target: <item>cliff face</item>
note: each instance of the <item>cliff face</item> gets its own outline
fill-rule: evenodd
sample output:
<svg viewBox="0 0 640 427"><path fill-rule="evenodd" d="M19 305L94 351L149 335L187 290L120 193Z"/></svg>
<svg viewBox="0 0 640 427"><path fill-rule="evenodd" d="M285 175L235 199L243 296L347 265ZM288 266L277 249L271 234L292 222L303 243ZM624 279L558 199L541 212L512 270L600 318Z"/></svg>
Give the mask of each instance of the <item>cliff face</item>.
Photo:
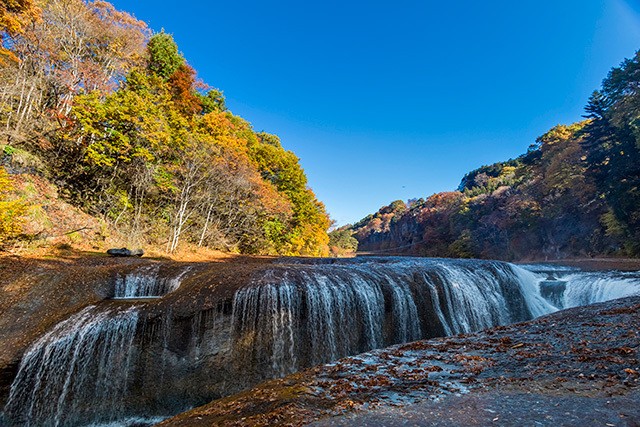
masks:
<svg viewBox="0 0 640 427"><path fill-rule="evenodd" d="M563 311L528 322L486 330L479 333L417 342L366 353L266 383L246 392L210 403L163 422L161 426L206 426L223 424L245 426L292 425L404 425L408 421L414 421L419 425L488 425L498 421L505 425L539 424L545 426L562 425L589 425L597 422L637 424L640 420L637 404L640 382L637 342L640 323L640 298L634 297Z"/></svg>
<svg viewBox="0 0 640 427"><path fill-rule="evenodd" d="M420 245L423 241L422 236L425 230L425 226L418 221L413 215L402 215L390 221L388 225L379 229L362 230L354 234L358 242L358 250L361 252L370 252L376 254L401 254L416 255L420 254Z"/></svg>
<svg viewBox="0 0 640 427"><path fill-rule="evenodd" d="M138 407L149 405L150 410L166 411L170 414L182 409L185 401L205 402L215 396L225 395L242 388L247 378L242 378L242 386L230 384L223 370L233 362L214 355L227 355L220 346L229 333L232 297L236 289L248 283L252 274L267 267L272 260L265 258L224 259L219 262L197 263L184 263L128 258L92 257L76 259L48 259L0 258L0 360L0 407L4 407L9 395L9 387L16 377L21 360L28 347L65 320L93 307L95 311L87 314L89 319L104 315L117 322L119 314L135 306L137 325L135 335L136 357L145 368L135 372L136 378L132 385L139 390L131 394L139 396L131 405ZM139 272L152 275L154 280L170 280L179 276L181 282L176 290L162 298L134 300L112 300L118 287L127 276L135 278ZM166 381L149 388L150 381L164 376ZM199 358L199 353L212 355L206 359ZM86 332L80 331L76 334L80 337ZM207 372L207 378L197 377ZM172 401L174 406L163 406Z"/></svg>

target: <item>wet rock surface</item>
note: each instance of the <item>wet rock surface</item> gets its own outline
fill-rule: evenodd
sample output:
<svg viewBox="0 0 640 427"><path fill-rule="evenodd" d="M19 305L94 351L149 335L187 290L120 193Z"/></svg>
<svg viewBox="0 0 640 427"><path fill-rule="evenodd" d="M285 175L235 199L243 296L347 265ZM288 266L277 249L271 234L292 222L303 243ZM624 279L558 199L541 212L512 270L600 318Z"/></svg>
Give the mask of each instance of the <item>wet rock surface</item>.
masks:
<svg viewBox="0 0 640 427"><path fill-rule="evenodd" d="M79 258L34 258L0 257L0 409L4 407L9 393L9 388L18 371L21 358L30 345L58 324L89 305L138 305L145 327L138 333L147 340L165 330L164 323L173 331L168 347L176 350L175 361L180 362L180 355L186 351L184 343L194 334L192 328L199 327L201 319L212 321L207 317L219 308L228 312L234 292L248 283L253 274L269 266L274 258L244 257L231 258L213 262L188 263L131 257L86 256ZM159 277L176 277L188 269L178 289L162 298L139 301L110 301L115 296L118 279L125 275L153 267ZM153 361L156 349L150 348L147 356L151 365L159 365ZM146 376L156 375L163 369L160 365L156 371L148 372ZM195 384L189 387L197 394L202 387ZM184 375L186 381L190 379L188 375Z"/></svg>
<svg viewBox="0 0 640 427"><path fill-rule="evenodd" d="M285 379L237 396L265 380L339 358L396 343L454 333L475 331L494 325L529 319L534 308L541 314L550 306L537 294L539 275L495 261L391 258L371 258L351 260L284 259L241 257L217 261L183 263L160 259L110 258L103 255L76 259L0 259L0 407L7 401L0 425L84 425L136 419L146 425L230 394L234 412L212 420L205 416L203 423L296 424L312 422L352 423L344 416L369 414L377 425L378 410L409 407L467 395L468 390L494 385L500 376L499 391L515 385L501 372L482 378L496 364L491 355L503 348L519 352L528 349L554 355L554 349L539 347L535 339L515 343L509 328L484 333L498 335L499 341L471 336L397 346L354 357ZM635 275L599 273L571 275L576 294L567 295L567 305L588 303L591 298L613 298L637 291L639 283ZM127 346L117 345L120 335L112 332L123 328L130 332ZM90 382L97 373L112 380ZM108 392L111 386L123 393ZM639 371L633 366L627 374ZM56 380L62 374L69 380Z"/></svg>
<svg viewBox="0 0 640 427"><path fill-rule="evenodd" d="M367 412L362 412L312 423L313 426L345 426L362 425L395 427L400 426L521 426L525 425L546 426L637 426L640 418L640 409L637 404L640 400L640 391L635 389L627 394L598 397L585 396L567 393L554 395L520 390L503 391L499 390L483 391L459 397L453 397L442 402L425 402L399 407L390 406Z"/></svg>
<svg viewBox="0 0 640 427"><path fill-rule="evenodd" d="M629 426L640 424L640 361L640 297L631 297L605 303L566 310L528 322L494 328L478 333L416 342L374 351L261 384L251 390L213 402L165 421L162 426L248 425L252 426L313 424L317 426L376 425L577 425Z"/></svg>

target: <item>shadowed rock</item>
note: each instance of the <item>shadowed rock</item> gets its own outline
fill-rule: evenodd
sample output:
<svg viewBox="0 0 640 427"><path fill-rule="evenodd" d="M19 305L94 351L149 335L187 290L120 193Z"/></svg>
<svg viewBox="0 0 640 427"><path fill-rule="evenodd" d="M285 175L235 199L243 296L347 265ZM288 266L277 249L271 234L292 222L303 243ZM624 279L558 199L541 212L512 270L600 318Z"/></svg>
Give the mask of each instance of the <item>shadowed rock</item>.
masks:
<svg viewBox="0 0 640 427"><path fill-rule="evenodd" d="M164 427L184 427L226 425L254 427L276 425L326 427L369 426L408 426L494 425L507 426L536 425L543 426L640 425L638 356L637 347L640 322L640 297L630 297L609 302L565 310L531 321L508 326L501 326L476 333L404 344L365 353L263 383L252 389L196 408L158 424Z"/></svg>
<svg viewBox="0 0 640 427"><path fill-rule="evenodd" d="M124 248L114 248L107 250L107 254L111 256L118 257L139 257L143 256L144 252L142 249L129 250L129 249L122 247Z"/></svg>

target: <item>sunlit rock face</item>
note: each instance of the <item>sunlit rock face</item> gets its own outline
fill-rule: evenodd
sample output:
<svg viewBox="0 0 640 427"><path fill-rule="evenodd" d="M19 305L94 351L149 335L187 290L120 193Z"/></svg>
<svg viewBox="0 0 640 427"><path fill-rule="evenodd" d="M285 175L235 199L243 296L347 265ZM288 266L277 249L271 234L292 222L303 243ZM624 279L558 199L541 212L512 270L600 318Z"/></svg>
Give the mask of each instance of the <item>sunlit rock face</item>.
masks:
<svg viewBox="0 0 640 427"><path fill-rule="evenodd" d="M259 270L242 286L225 296L205 287L207 274L199 271L196 280L192 268L166 270L146 266L115 277L114 298L86 307L49 330L25 351L4 409L4 422L9 425L42 426L68 426L120 422L149 424L210 400L243 390L264 380L376 348L424 338L470 332L497 325L527 320L565 307L640 293L640 279L632 274L586 273L573 270L545 272L534 266L522 268L504 262L408 258L363 258L349 261L288 259ZM541 293L541 282L563 281L564 289Z"/></svg>

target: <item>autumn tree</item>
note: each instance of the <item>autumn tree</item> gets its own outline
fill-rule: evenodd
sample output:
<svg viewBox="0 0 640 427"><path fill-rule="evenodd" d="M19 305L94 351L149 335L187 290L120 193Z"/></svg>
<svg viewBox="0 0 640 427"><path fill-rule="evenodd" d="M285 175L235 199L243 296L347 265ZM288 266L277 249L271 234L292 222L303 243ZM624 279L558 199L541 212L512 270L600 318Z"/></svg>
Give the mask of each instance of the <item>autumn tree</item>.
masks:
<svg viewBox="0 0 640 427"><path fill-rule="evenodd" d="M278 190L286 195L292 206L293 216L289 226L278 227L275 223L269 232L278 233L282 230L286 230L284 236L272 236L274 240L282 242L279 252L286 255L298 254L311 255L326 255L328 251L328 237L326 232L329 227L330 222L324 206L307 187L307 180L303 170L298 163L298 159L292 152L284 150L277 139L270 135L263 133L258 135L259 142L251 147L250 155L257 165L264 179L274 185Z"/></svg>
<svg viewBox="0 0 640 427"><path fill-rule="evenodd" d="M3 0L0 4L0 57L4 57L0 61L4 66L9 61L19 62L13 51L6 47L6 43L12 38L24 33L26 26L37 20L40 14L40 10L36 5L35 1L31 0Z"/></svg>
<svg viewBox="0 0 640 427"><path fill-rule="evenodd" d="M202 112L203 110L202 98L198 96L198 93L195 88L196 85L195 70L186 64L183 64L169 77L168 82L173 101L176 107L183 115L188 116Z"/></svg>
<svg viewBox="0 0 640 427"><path fill-rule="evenodd" d="M117 11L111 4L101 1L85 2L81 0L51 0L42 3L41 18L17 33L5 33L10 39L11 52L19 61L4 66L0 69L3 91L0 100L0 118L8 141L21 141L33 139L33 132L42 133L64 123L72 107L74 96L95 91L105 94L115 89L131 68L143 60L147 32L146 25L126 13Z"/></svg>
<svg viewBox="0 0 640 427"><path fill-rule="evenodd" d="M613 68L603 82L601 91L597 91L592 95L586 108L587 115L592 121L586 126L583 144L587 152L588 173L593 177L600 192L606 199L611 209L608 218L603 218L610 226L610 230L616 230L624 240L624 250L631 255L640 254L640 184L640 92L638 88L640 84L640 50L633 58L625 60L619 67Z"/></svg>
<svg viewBox="0 0 640 427"><path fill-rule="evenodd" d="M12 180L4 168L0 166L0 245L7 240L12 238L21 232L23 220L22 216L26 213L26 206L23 201L12 196L13 186Z"/></svg>
<svg viewBox="0 0 640 427"><path fill-rule="evenodd" d="M31 151L47 164L47 174L54 177L64 198L94 215L101 217L126 236L128 244L165 243L168 252L174 252L184 243L243 252L298 255L326 255L328 219L324 207L307 186L306 177L295 155L284 149L276 135L256 133L248 122L227 110L222 92L200 81L195 70L187 64L172 36L163 31L151 36L144 23L102 1L64 0L41 1L41 19L16 26L4 19L3 41L18 61L0 67L0 125L7 140ZM4 17L9 13L29 14L31 3L25 1L10 5L5 2Z"/></svg>
<svg viewBox="0 0 640 427"><path fill-rule="evenodd" d="M346 227L342 227L329 232L329 245L332 255L337 256L342 256L348 254L356 253L358 246L358 240L353 237L353 231Z"/></svg>

